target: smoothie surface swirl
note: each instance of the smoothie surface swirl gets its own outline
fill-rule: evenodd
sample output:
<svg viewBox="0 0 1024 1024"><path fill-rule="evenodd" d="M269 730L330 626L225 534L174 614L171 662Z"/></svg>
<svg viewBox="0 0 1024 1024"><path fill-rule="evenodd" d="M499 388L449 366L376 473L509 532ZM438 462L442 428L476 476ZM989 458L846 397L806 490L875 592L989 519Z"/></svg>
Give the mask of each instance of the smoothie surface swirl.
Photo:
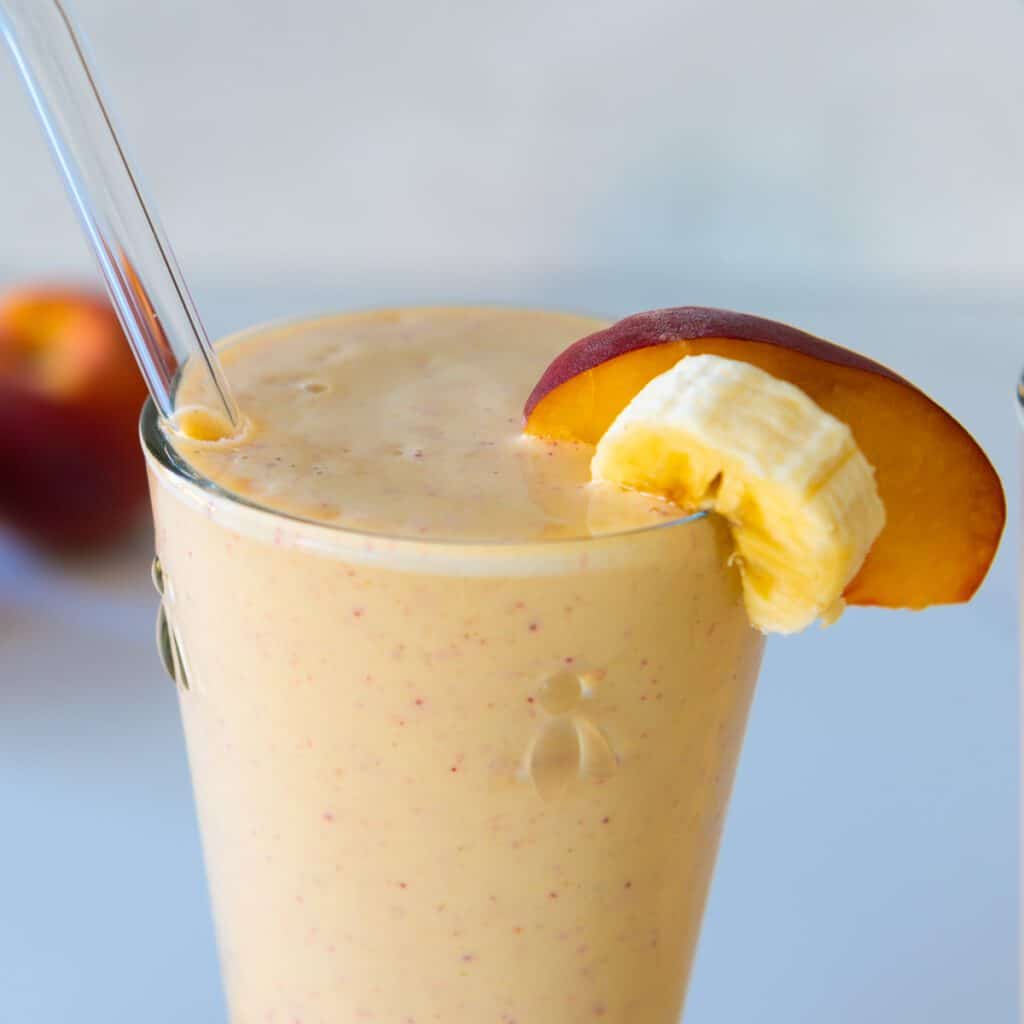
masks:
<svg viewBox="0 0 1024 1024"><path fill-rule="evenodd" d="M591 445L524 437L520 409L540 370L571 341L603 326L601 321L573 315L495 308L432 308L348 314L257 329L225 341L221 359L250 427L241 441L200 442L177 438L176 449L198 472L229 491L282 513L356 530L421 539L487 542L522 542L592 536L638 528L678 518L680 511L669 502L590 483ZM187 371L178 390L177 407L203 403L205 380Z"/></svg>

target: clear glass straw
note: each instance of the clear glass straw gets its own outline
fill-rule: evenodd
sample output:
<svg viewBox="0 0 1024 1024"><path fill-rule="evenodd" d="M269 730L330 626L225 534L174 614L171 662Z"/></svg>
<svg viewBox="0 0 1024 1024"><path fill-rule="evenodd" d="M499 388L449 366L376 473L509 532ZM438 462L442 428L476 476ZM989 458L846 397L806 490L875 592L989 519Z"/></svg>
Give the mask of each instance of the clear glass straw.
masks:
<svg viewBox="0 0 1024 1024"><path fill-rule="evenodd" d="M0 0L0 27L34 103L99 265L112 301L158 410L168 421L174 415L174 389L178 372L187 360L203 364L208 372L217 408L209 410L223 416L235 431L242 423L222 369L207 336L169 244L129 164L70 17L60 0Z"/></svg>

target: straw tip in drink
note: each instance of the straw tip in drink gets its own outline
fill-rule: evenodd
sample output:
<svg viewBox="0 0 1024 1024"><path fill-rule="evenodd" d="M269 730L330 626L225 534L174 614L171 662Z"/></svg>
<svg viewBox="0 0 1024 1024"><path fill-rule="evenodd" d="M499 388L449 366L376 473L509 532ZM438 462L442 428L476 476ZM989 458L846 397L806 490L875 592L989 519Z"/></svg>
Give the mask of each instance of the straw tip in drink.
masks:
<svg viewBox="0 0 1024 1024"><path fill-rule="evenodd" d="M175 432L192 441L217 442L229 439L237 439L245 429L236 429L230 421L220 412L201 406L192 405L177 409L168 426Z"/></svg>

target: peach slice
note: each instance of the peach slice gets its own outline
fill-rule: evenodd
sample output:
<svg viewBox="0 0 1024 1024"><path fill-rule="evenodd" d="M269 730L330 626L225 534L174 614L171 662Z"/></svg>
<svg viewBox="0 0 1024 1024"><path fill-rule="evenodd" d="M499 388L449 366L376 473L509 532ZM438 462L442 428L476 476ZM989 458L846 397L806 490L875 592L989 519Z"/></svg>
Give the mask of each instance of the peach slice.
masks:
<svg viewBox="0 0 1024 1024"><path fill-rule="evenodd" d="M862 452L875 469L878 488L886 508L887 522L861 569L843 594L848 604L911 608L968 601L980 585L995 555L1005 520L1005 502L999 478L982 449L957 421L918 389L890 370L858 354L784 324L741 313L697 307L683 307L637 314L574 343L548 366L525 405L525 431L534 436L596 443L619 413L646 383L688 355L711 354L748 363L799 387L822 408L849 425Z"/></svg>

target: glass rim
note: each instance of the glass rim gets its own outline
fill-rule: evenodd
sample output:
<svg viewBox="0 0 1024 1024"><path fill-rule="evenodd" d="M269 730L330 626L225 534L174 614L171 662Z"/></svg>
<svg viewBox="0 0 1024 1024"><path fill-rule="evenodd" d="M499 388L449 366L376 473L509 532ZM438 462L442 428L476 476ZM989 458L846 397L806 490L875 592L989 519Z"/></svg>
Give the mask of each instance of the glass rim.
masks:
<svg viewBox="0 0 1024 1024"><path fill-rule="evenodd" d="M366 544L377 543L438 551L508 552L513 550L554 551L566 548L577 549L596 544L650 535L705 519L707 512L683 513L678 517L640 526L598 534L567 537L499 540L462 538L422 537L408 534L356 529L340 524L329 523L280 510L245 497L221 486L198 471L178 453L161 425L161 419L152 398L148 396L140 413L139 436L144 453L166 472L209 498L295 526L305 531L316 531L326 537Z"/></svg>

